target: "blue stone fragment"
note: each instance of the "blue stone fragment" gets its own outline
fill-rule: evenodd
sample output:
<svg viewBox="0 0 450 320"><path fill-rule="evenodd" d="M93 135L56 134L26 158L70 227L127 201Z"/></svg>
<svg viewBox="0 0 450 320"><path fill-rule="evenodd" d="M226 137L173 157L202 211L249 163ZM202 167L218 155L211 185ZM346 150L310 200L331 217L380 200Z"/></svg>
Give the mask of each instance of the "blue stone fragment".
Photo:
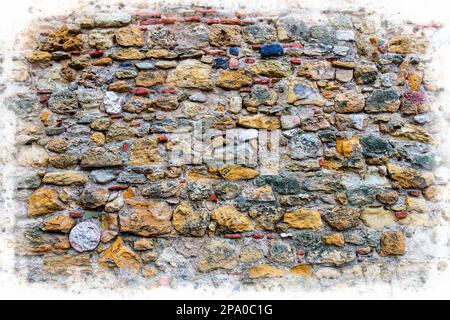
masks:
<svg viewBox="0 0 450 320"><path fill-rule="evenodd" d="M282 56L284 54L284 50L281 44L275 43L271 43L273 44L269 44L263 45L260 49L260 53L262 57Z"/></svg>
<svg viewBox="0 0 450 320"><path fill-rule="evenodd" d="M119 65L123 68L129 68L134 66L135 65L131 62L124 62Z"/></svg>
<svg viewBox="0 0 450 320"><path fill-rule="evenodd" d="M231 55L238 56L239 54L239 50L240 52L239 48L235 47L231 47L229 50L229 51Z"/></svg>
<svg viewBox="0 0 450 320"><path fill-rule="evenodd" d="M214 59L214 67L216 68L227 69L228 67L228 59L224 58L218 58Z"/></svg>

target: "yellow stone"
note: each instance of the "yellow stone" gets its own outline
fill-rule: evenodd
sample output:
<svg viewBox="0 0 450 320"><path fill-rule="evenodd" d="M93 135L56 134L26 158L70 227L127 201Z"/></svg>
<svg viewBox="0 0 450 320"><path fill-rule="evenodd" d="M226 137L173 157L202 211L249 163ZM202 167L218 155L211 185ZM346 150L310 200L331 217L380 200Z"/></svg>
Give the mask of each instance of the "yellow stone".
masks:
<svg viewBox="0 0 450 320"><path fill-rule="evenodd" d="M241 69L242 70L223 70L220 74L218 79L216 83L217 86L225 89L236 90L241 88L245 86L251 86L253 83L253 79L245 70Z"/></svg>
<svg viewBox="0 0 450 320"><path fill-rule="evenodd" d="M71 274L75 272L86 273L86 272L91 273L92 271L92 267L90 263L90 253L81 253L83 254L72 255L74 256L67 255L59 256L61 255L51 256L45 256L43 260L43 267L44 271L53 274L63 275L67 275Z"/></svg>
<svg viewBox="0 0 450 320"><path fill-rule="evenodd" d="M281 277L285 275L286 275L286 270L274 267L270 265L266 264L261 264L250 268L248 271L248 274L250 278L256 278L277 277Z"/></svg>
<svg viewBox="0 0 450 320"><path fill-rule="evenodd" d="M118 30L115 35L117 43L122 46L127 46L125 47L134 46L139 46L139 47L144 45L144 37L142 31L137 27L126 27L128 28L123 28Z"/></svg>
<svg viewBox="0 0 450 320"><path fill-rule="evenodd" d="M122 61L129 60L137 60L144 59L146 55L139 50L134 48L128 48L130 49L119 50L114 52L109 56L112 58L116 60Z"/></svg>
<svg viewBox="0 0 450 320"><path fill-rule="evenodd" d="M172 70L167 79L167 84L172 84L178 87L187 88L197 88L203 90L208 90L212 89L213 84L211 80L211 72L212 68L210 65L202 63L200 61L192 59L187 59L180 62L174 70Z"/></svg>
<svg viewBox="0 0 450 320"><path fill-rule="evenodd" d="M273 78L279 78L288 77L292 73L290 64L279 60L269 59L260 60L252 66L252 72L253 72L259 75L268 77Z"/></svg>
<svg viewBox="0 0 450 320"><path fill-rule="evenodd" d="M307 278L310 278L312 275L312 270L313 272L311 265L303 264L305 265L300 265L294 266L291 268L291 272L293 275L300 276Z"/></svg>
<svg viewBox="0 0 450 320"><path fill-rule="evenodd" d="M407 211L410 212L422 213L426 213L428 212L428 208L427 203L425 199L420 197L413 197L407 196L405 202Z"/></svg>
<svg viewBox="0 0 450 320"><path fill-rule="evenodd" d="M407 167L403 167L389 163L386 165L389 177L402 187L405 188L414 188L423 189L431 185L433 181L433 175L428 172L421 172L411 168Z"/></svg>
<svg viewBox="0 0 450 320"><path fill-rule="evenodd" d="M181 202L175 209L173 214L172 223L175 230L182 234L189 234L195 236L204 236L206 231L207 224L209 223L209 215L205 212L194 212L192 205L188 202Z"/></svg>
<svg viewBox="0 0 450 320"><path fill-rule="evenodd" d="M300 229L317 229L322 227L323 223L321 217L320 212L316 210L306 209L299 209L299 210L286 213L284 217L283 221L293 228Z"/></svg>
<svg viewBox="0 0 450 320"><path fill-rule="evenodd" d="M422 83L422 74L421 74L417 72L412 72L408 74L408 82L411 90L413 91L417 91L419 90Z"/></svg>
<svg viewBox="0 0 450 320"><path fill-rule="evenodd" d="M43 51L35 51L33 52L27 56L27 61L31 63L44 62L46 62L51 61L52 57L51 53Z"/></svg>
<svg viewBox="0 0 450 320"><path fill-rule="evenodd" d="M130 152L129 164L139 166L149 165L161 162L161 158L158 152L158 140L154 138L153 139L141 138L143 139L138 139L134 141L131 147Z"/></svg>
<svg viewBox="0 0 450 320"><path fill-rule="evenodd" d="M380 241L381 246L380 251L380 255L383 256L398 255L402 255L406 252L406 248L404 236L401 231L390 231L382 234Z"/></svg>
<svg viewBox="0 0 450 320"><path fill-rule="evenodd" d="M167 76L167 72L163 70L157 70L155 71L148 70L144 71L140 71L136 79L136 86L145 87L150 87L158 84L162 84L165 83Z"/></svg>
<svg viewBox="0 0 450 320"><path fill-rule="evenodd" d="M346 157L348 157L352 156L354 150L354 146L358 144L359 144L359 137L354 137L350 139L337 139L336 142L336 151Z"/></svg>
<svg viewBox="0 0 450 320"><path fill-rule="evenodd" d="M364 222L364 224L370 228L376 229L378 230L382 229L387 226L394 224L396 220L394 213L381 207L367 207L362 211L360 215L360 219Z"/></svg>
<svg viewBox="0 0 450 320"><path fill-rule="evenodd" d="M104 134L100 132L95 132L90 136L91 140L95 142L97 145L101 146L105 144L106 142L106 138Z"/></svg>
<svg viewBox="0 0 450 320"><path fill-rule="evenodd" d="M70 170L66 170L68 171L64 171L50 172L45 174L42 181L48 184L53 184L62 186L73 185L82 185L88 182L88 178L85 174L78 171Z"/></svg>
<svg viewBox="0 0 450 320"><path fill-rule="evenodd" d="M216 209L211 216L212 220L216 221L218 225L224 228L230 232L243 232L250 231L254 229L253 222L246 213L239 212L234 206L230 205L226 205Z"/></svg>
<svg viewBox="0 0 450 320"><path fill-rule="evenodd" d="M28 213L31 217L35 217L40 216L61 210L64 208L63 204L59 201L58 197L58 193L53 189L44 187L38 189L33 192L29 199L28 208Z"/></svg>
<svg viewBox="0 0 450 320"><path fill-rule="evenodd" d="M177 57L177 55L175 52L164 49L154 49L147 51L146 56L147 58L164 59L173 59Z"/></svg>
<svg viewBox="0 0 450 320"><path fill-rule="evenodd" d="M241 180L252 179L258 176L259 176L259 172L257 170L249 168L239 166L231 165L225 165L225 166L218 168L218 171L221 176L225 179L230 180Z"/></svg>
<svg viewBox="0 0 450 320"><path fill-rule="evenodd" d="M120 215L120 219L121 231L125 233L129 233L142 236L153 236L170 233L172 226L170 221L172 217L172 209L166 202L158 201L151 201L130 199L126 199L126 203L129 205L130 209L134 213L127 215Z"/></svg>
<svg viewBox="0 0 450 320"><path fill-rule="evenodd" d="M256 114L258 115L244 116L239 116L237 121L239 125L240 125L247 128L266 129L271 130L279 129L280 127L280 121L278 118L274 117L266 116L262 114Z"/></svg>
<svg viewBox="0 0 450 320"><path fill-rule="evenodd" d="M75 224L75 220L72 218L67 216L57 215L59 216L52 217L44 221L43 225L42 225L41 229L46 232L58 232L67 233L73 228Z"/></svg>
<svg viewBox="0 0 450 320"><path fill-rule="evenodd" d="M334 233L332 234L323 236L323 240L324 244L337 246L339 247L343 247L345 243L343 234L341 233Z"/></svg>
<svg viewBox="0 0 450 320"><path fill-rule="evenodd" d="M136 273L140 270L142 263L141 258L132 249L125 245L120 235L109 248L100 255L99 260L99 266L104 268L113 267L117 267L121 269L128 269Z"/></svg>

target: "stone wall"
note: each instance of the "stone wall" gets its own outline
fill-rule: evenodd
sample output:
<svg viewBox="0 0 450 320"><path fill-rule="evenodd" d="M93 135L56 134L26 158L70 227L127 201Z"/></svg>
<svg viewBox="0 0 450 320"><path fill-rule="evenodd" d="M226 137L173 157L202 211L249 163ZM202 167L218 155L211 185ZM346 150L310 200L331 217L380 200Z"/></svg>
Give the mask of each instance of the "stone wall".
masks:
<svg viewBox="0 0 450 320"><path fill-rule="evenodd" d="M118 10L44 18L30 26L28 48L17 60L16 80L22 93L7 99L7 105L18 117L16 156L21 171L17 174L15 195L21 206L17 214L17 270L30 281L54 280L65 281L75 274L85 279L110 276L121 281L127 276L158 285L185 281L223 283L233 280L244 284L291 283L298 285L342 277L390 280L411 269L424 274L430 261L417 245L424 236L429 237L439 218L439 183L432 175L437 162L433 151L436 140L433 134L434 115L430 110L438 93L426 74L428 34L438 27L407 25L400 28L371 24L370 15L363 12L328 12L322 21L302 18L301 11L277 16L192 7L167 9L160 12L145 10ZM200 133L213 133L209 144L201 145L193 132L199 128ZM266 133L270 137L267 149L277 150L265 159L260 141ZM189 154L187 161L179 155Z"/></svg>

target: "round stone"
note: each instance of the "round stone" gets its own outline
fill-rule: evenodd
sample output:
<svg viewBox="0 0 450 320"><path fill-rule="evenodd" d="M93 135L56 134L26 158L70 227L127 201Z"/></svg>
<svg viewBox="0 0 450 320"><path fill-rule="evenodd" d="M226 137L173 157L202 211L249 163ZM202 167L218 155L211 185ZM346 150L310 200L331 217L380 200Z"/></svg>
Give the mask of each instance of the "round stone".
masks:
<svg viewBox="0 0 450 320"><path fill-rule="evenodd" d="M76 251L80 252L91 251L95 249L99 243L101 235L101 231L98 225L92 222L81 222L74 227L71 231L69 235L69 241L71 245Z"/></svg>

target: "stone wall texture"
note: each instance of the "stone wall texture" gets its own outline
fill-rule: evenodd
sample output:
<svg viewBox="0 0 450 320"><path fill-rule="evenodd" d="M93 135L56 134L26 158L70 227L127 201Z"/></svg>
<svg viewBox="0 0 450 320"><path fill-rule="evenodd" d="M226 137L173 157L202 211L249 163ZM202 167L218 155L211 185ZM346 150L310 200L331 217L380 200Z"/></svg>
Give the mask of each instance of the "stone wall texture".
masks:
<svg viewBox="0 0 450 320"><path fill-rule="evenodd" d="M139 279L151 287L183 282L269 286L279 283L299 285L326 284L334 279L358 279L387 281L413 273L426 277L427 265L432 259L420 247L425 236L429 240L440 217L439 192L441 184L432 173L436 166L433 103L439 91L426 76L429 35L439 25L390 27L387 22L381 29L370 23L368 12L330 12L320 21L300 17L301 11L268 16L242 11L232 13L215 8L193 6L155 11L118 9L45 18L34 22L27 32L27 49L16 60L15 82L22 92L8 99L6 106L18 116L15 157L21 170L16 179L15 199L21 204L16 215L16 269L29 281L79 281L105 277L126 285L126 279ZM278 134L278 157L263 159L258 141L261 133ZM209 153L187 138L200 125L202 132L214 132ZM190 162L182 162L175 154L181 150L198 157ZM230 131L237 139L229 142ZM221 163L220 158L233 161Z"/></svg>

